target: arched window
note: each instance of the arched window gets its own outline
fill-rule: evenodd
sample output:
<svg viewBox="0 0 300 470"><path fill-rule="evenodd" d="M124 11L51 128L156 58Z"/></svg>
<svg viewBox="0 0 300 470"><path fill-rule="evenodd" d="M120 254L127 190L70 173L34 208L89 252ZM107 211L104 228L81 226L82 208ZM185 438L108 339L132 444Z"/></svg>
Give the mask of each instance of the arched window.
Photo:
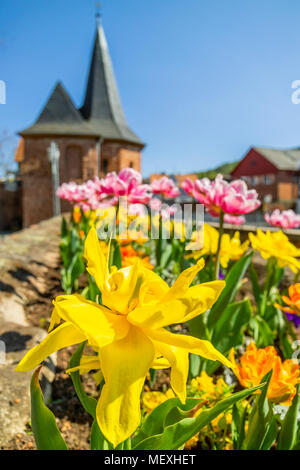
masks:
<svg viewBox="0 0 300 470"><path fill-rule="evenodd" d="M104 174L106 174L108 170L108 161L107 159L103 159L102 166L102 170Z"/></svg>
<svg viewBox="0 0 300 470"><path fill-rule="evenodd" d="M83 175L82 170L82 150L80 146L72 145L67 147L66 151L65 160L65 175L62 174L64 181L70 181L78 179L82 179Z"/></svg>

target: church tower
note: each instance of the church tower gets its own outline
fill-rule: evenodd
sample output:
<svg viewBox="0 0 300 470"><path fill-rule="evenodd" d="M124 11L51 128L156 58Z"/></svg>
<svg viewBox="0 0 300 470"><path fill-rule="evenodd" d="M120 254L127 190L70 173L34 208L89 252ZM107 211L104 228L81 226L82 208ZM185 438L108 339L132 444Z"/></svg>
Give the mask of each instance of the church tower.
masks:
<svg viewBox="0 0 300 470"><path fill-rule="evenodd" d="M103 176L108 172L114 171L118 172L127 166L141 172L141 154L144 144L128 126L122 106L105 35L102 25L98 22L83 105L78 110L61 83L57 83L50 97L34 125L19 133L23 139L22 144L22 156L18 155L19 168L22 181L22 195L23 227L28 226L53 216L52 197L52 180L51 167L48 157L48 149L52 141L56 143L60 152L59 168L60 178L60 183L72 181L81 182L96 176ZM64 201L62 205L62 211L70 210L70 206Z"/></svg>

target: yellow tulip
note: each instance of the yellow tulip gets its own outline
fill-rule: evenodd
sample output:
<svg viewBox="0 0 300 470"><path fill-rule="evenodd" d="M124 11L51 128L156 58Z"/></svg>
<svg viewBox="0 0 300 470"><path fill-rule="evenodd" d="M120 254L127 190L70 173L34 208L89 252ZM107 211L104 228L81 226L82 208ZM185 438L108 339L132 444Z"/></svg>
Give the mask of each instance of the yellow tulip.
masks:
<svg viewBox="0 0 300 470"><path fill-rule="evenodd" d="M165 393L164 393L157 391L147 391L143 394L142 401L143 407L145 410L147 414L154 410L156 407L170 398L174 398L175 396L171 388Z"/></svg>
<svg viewBox="0 0 300 470"><path fill-rule="evenodd" d="M182 272L171 288L157 275L138 262L134 265L118 270L114 268L109 273L107 261L100 247L95 228L91 228L86 240L84 255L87 261L87 270L94 278L102 294L102 305L87 300L77 294L60 296L55 299L51 328L62 320L65 321L50 333L40 344L28 352L19 364L16 370L21 372L33 369L52 353L65 347L86 341L98 354L89 359L84 358L78 370L101 369L105 383L102 389L97 408L97 421L104 436L115 446L122 442L132 435L140 423L140 396L149 368L158 368L171 367L171 385L174 392L184 403L186 399L186 386L189 364L189 353L193 353L214 361L219 361L231 368L231 362L215 349L210 342L189 336L170 333L164 327L169 325L187 321L210 309L219 296L225 285L224 281L215 281L189 287L195 276L205 266L202 260L195 265Z"/></svg>
<svg viewBox="0 0 300 470"><path fill-rule="evenodd" d="M216 255L218 246L219 232L213 227L207 224L204 224L204 232L194 233L193 236L192 242L186 246L186 250L192 250L194 251L189 257L196 259L209 254ZM247 251L249 244L248 240L243 243L240 240L240 234L237 230L231 239L229 234L223 234L221 239L220 260L221 267L227 268L230 260L235 261L241 258L242 255Z"/></svg>
<svg viewBox="0 0 300 470"><path fill-rule="evenodd" d="M268 259L272 257L276 259L279 267L289 266L292 271L296 273L300 270L300 261L296 258L300 257L300 250L296 248L293 244L289 242L288 237L280 230L276 232L272 232L268 231L265 233L258 229L256 235L249 233L249 236L253 249L258 250L263 258Z"/></svg>
<svg viewBox="0 0 300 470"><path fill-rule="evenodd" d="M230 387L226 383L222 377L218 378L215 384L214 378L209 376L205 371L202 371L200 376L196 377L191 380L191 392L194 393L200 392L201 398L213 401L220 399L230 393Z"/></svg>

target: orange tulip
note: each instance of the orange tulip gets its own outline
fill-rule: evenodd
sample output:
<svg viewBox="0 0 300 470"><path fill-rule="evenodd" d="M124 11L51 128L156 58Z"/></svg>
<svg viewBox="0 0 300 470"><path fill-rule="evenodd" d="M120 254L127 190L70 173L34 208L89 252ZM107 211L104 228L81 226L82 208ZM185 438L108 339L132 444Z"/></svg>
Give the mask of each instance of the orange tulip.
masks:
<svg viewBox="0 0 300 470"><path fill-rule="evenodd" d="M145 256L140 252L134 249L131 245L128 245L126 246L121 247L122 263L122 268L124 268L135 264L138 259L140 259L144 267L153 271L154 267L149 261L149 257Z"/></svg>
<svg viewBox="0 0 300 470"><path fill-rule="evenodd" d="M81 210L79 207L75 207L73 211L73 219L76 224L78 224L80 222L82 217Z"/></svg>
<svg viewBox="0 0 300 470"><path fill-rule="evenodd" d="M230 353L230 360L235 366L234 371L241 384L245 387L252 387L260 384L264 376L273 368L273 374L268 388L267 397L273 402L282 404L287 406L291 405L293 398L296 393L296 384L300 382L300 371L298 362L294 359L288 359L283 362L272 345L262 349L257 349L255 344L251 342L245 353L240 359L240 365L236 363L233 348Z"/></svg>
<svg viewBox="0 0 300 470"><path fill-rule="evenodd" d="M300 283L296 283L296 284L290 286L288 290L289 293L289 297L285 296L282 296L282 299L288 307L279 305L280 304L276 304L274 305L287 313L293 314L300 315Z"/></svg>

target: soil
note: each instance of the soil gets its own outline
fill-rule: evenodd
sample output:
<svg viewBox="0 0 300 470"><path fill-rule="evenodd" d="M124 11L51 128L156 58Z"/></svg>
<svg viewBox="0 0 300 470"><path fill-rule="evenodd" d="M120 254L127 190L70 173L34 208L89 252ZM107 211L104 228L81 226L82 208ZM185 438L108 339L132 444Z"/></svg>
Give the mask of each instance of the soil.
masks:
<svg viewBox="0 0 300 470"><path fill-rule="evenodd" d="M84 410L75 392L70 376L64 372L68 367L71 356L76 351L76 345L57 352L57 369L55 378L52 384L52 398L51 402L47 404L55 415L58 427L70 450L88 450L89 446L90 426L91 428L92 419L88 413ZM57 296L63 294L60 281L61 277L61 266L56 269L51 269L47 281L47 292L42 295L37 295L36 298L26 305L25 311L28 322L33 325L48 329L50 322L50 316L53 308L52 301ZM29 422L26 431L18 434L7 444L6 449L11 450L35 450L36 446ZM91 375L83 375L82 379L84 387L87 393L93 396L97 397L97 387L96 383Z"/></svg>

